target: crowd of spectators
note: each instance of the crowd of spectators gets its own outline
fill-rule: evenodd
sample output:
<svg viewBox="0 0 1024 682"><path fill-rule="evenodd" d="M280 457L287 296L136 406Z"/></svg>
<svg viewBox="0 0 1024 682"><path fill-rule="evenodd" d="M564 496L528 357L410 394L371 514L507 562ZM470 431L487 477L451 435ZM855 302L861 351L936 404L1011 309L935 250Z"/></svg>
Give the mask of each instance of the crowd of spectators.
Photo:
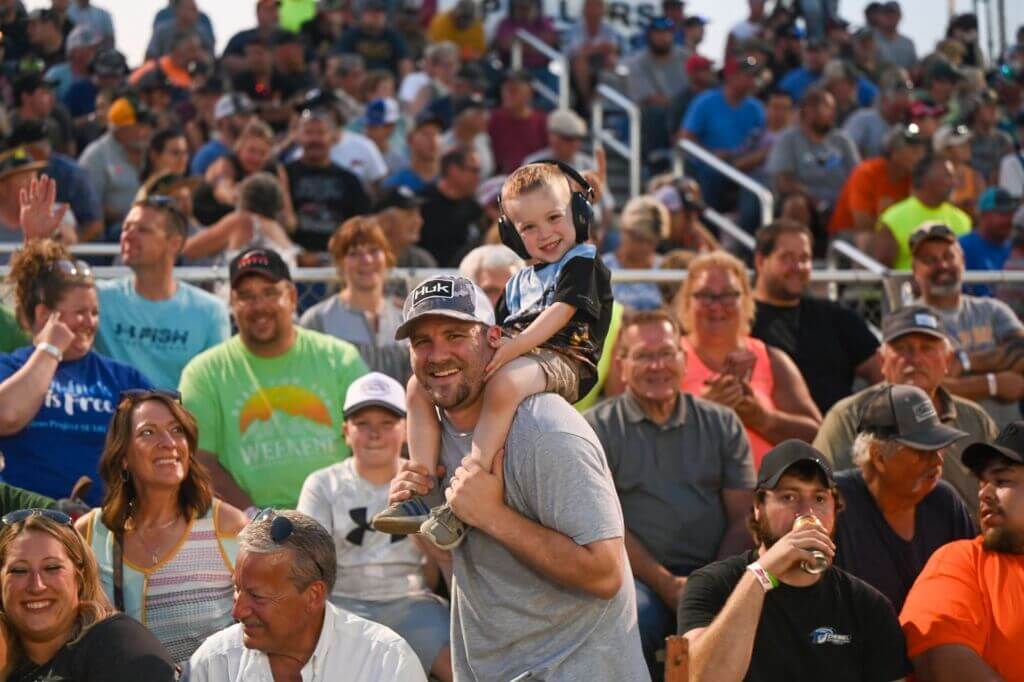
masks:
<svg viewBox="0 0 1024 682"><path fill-rule="evenodd" d="M967 271L1024 270L1024 26L1002 54L985 54L974 14L954 15L937 45L919 45L902 33L899 2L871 2L852 25L831 0L749 1L720 52L703 41L707 18L689 13L683 0L664 0L637 30L617 24L604 0L582 0L578 18L547 16L541 0L513 0L496 20L475 0L446 6L415 0L257 0L238 4L253 22L219 48L215 28L196 0L173 0L155 15L140 64L120 53L110 12L85 0L59 0L29 13L20 0L0 0L0 240L8 284L0 310L0 636L0 679L187 680L355 679L661 679L666 636L685 635L698 679L1024 679L1018 648L1024 637L1024 289L1010 284L964 284ZM573 193L571 220L586 206L587 245L610 272L687 270L684 281L614 281L577 403L550 392L522 400L491 472L467 461L476 425L493 423L484 401L484 370L503 346L494 326L508 310L506 283L555 279L507 238L505 178L524 165L548 160L577 169L595 191ZM813 267L837 239L851 243L908 281L904 305L869 321L811 284ZM452 510L472 529L464 546L442 553L419 538L380 533L370 521L389 505L444 488ZM408 459L406 386L451 371L461 378L459 401L435 405L442 429L439 472ZM597 134L621 134L627 119L605 111L606 132L589 128L601 84L640 105L643 194L630 195ZM687 159L685 178L673 172L673 146L686 138L772 192L776 214L767 222L756 195L708 163ZM518 30L564 54L567 74L528 45L512 68ZM750 253L706 216L729 219L753 237ZM571 105L559 109L541 94L568 77ZM302 276L313 266L337 271L328 281ZM187 266L210 266L214 279L188 277ZM118 279L93 274L108 264L126 268ZM73 256L86 242L112 247ZM425 280L438 267L460 274Z"/></svg>

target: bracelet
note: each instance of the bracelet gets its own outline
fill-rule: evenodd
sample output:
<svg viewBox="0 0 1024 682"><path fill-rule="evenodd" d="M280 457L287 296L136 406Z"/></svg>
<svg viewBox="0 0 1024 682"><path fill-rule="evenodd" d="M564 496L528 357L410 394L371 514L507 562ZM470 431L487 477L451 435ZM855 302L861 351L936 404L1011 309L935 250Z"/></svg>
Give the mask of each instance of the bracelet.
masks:
<svg viewBox="0 0 1024 682"><path fill-rule="evenodd" d="M253 505L249 505L243 512L248 519L252 520L258 515L261 510L257 507Z"/></svg>
<svg viewBox="0 0 1024 682"><path fill-rule="evenodd" d="M994 373L990 373L985 374L987 382L989 395L992 397L996 396L998 392L998 386L997 379Z"/></svg>
<svg viewBox="0 0 1024 682"><path fill-rule="evenodd" d="M961 350L957 352L957 357L961 365L964 374L969 374L971 369L971 365L969 356L965 350Z"/></svg>
<svg viewBox="0 0 1024 682"><path fill-rule="evenodd" d="M36 345L37 349L41 350L56 359L59 364L63 360L63 352L56 346L47 342L42 342Z"/></svg>
<svg viewBox="0 0 1024 682"><path fill-rule="evenodd" d="M778 580L774 576L761 566L759 562L754 562L746 566L746 570L751 572L766 593L778 586Z"/></svg>

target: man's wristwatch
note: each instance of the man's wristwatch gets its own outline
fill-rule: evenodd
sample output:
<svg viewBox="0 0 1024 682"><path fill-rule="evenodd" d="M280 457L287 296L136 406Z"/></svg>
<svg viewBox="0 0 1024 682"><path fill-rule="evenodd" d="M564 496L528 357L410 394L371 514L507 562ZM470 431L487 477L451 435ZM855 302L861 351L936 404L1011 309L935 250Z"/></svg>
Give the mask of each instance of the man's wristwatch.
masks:
<svg viewBox="0 0 1024 682"><path fill-rule="evenodd" d="M62 361L63 357L63 352L56 346L47 342L42 342L37 344L36 348L50 355L57 360L58 363Z"/></svg>

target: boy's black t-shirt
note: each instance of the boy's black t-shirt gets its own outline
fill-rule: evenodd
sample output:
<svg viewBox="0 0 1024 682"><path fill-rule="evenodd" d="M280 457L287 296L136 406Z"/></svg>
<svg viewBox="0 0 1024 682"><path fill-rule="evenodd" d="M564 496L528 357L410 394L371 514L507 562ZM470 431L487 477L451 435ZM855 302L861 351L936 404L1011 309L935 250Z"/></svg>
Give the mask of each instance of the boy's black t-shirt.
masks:
<svg viewBox="0 0 1024 682"><path fill-rule="evenodd" d="M26 660L17 666L8 678L8 682L44 682L48 680L65 680L77 682L172 682L178 679L178 672L175 664L157 638L141 624L124 614L116 614L91 627L80 639L62 647L50 661L40 666Z"/></svg>
<svg viewBox="0 0 1024 682"><path fill-rule="evenodd" d="M580 396L587 395L597 381L597 367L611 321L613 302L610 272L591 245L581 244L568 251L559 262L538 264L524 269L514 275L499 300L496 309L496 321L513 335L522 332L546 309L556 302L563 302L575 307L576 311L568 324L539 347L559 351L575 359L580 369Z"/></svg>
<svg viewBox="0 0 1024 682"><path fill-rule="evenodd" d="M872 585L888 598L899 613L911 587L935 550L951 541L974 538L977 532L969 511L954 488L941 479L936 486L916 507L914 537L909 542L897 535L883 515L867 486L859 468L836 474L836 482L846 504L844 511L837 517L835 527L836 565Z"/></svg>
<svg viewBox="0 0 1024 682"><path fill-rule="evenodd" d="M834 404L851 393L857 368L877 351L879 343L859 314L831 301L804 296L796 306L778 306L758 301L751 335L786 352L799 368L818 407L823 414Z"/></svg>
<svg viewBox="0 0 1024 682"><path fill-rule="evenodd" d="M330 238L341 223L352 217L370 212L371 202L358 177L352 173L332 163L322 167L309 166L300 159L285 165L292 201L299 226L291 237L296 244L309 251L325 251Z"/></svg>
<svg viewBox="0 0 1024 682"><path fill-rule="evenodd" d="M750 665L744 678L747 682L776 682L782 680L828 680L832 682L892 682L910 673L904 636L892 606L883 595L866 583L840 569L831 566L814 585L800 588L781 584L766 595L756 633ZM755 550L713 563L690 574L678 611L678 630L680 634L710 625L722 609L743 575L746 567L758 558Z"/></svg>

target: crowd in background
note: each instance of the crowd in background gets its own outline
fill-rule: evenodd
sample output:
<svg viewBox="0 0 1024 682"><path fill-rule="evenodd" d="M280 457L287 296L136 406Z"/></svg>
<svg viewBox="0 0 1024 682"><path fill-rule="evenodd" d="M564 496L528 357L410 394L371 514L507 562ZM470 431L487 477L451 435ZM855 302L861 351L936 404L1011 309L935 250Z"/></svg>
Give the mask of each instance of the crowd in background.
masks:
<svg viewBox="0 0 1024 682"><path fill-rule="evenodd" d="M595 188L590 240L613 275L624 270L687 270L683 284L614 281L615 301L594 387L575 404L598 440L614 485L637 608L626 649L638 647L653 678L664 675L659 659L666 635L687 635L695 664L710 679L1020 679L1024 672L1012 643L1024 637L1024 295L1012 284L964 284L965 271L1024 270L1024 26L1002 54L985 54L974 14L954 15L937 45L918 45L902 33L899 2L869 3L862 16L843 16L837 2L748 0L722 49L704 43L706 21L681 0L662 0L659 14L630 33L608 18L605 0L585 0L565 27L545 15L541 0L511 0L496 22L473 0L320 0L239 2L254 26L231 36L219 54L213 26L196 0L173 0L155 15L144 61L133 65L120 52L109 12L89 0L52 0L51 7L28 12L19 0L0 0L0 262L10 267L0 321L1 511L39 509L5 517L0 532L7 679L173 679L176 664L197 680L278 679L353 665L351 679L474 679L453 619L451 563L415 541L374 531L369 522L387 503L406 442L405 385L414 373L416 350L397 338L404 300L424 269L457 269L494 305L528 264L503 243L498 220L505 177L524 164L554 160L584 172ZM834 240L848 241L910 280L913 302L870 323L857 311L816 295L810 274ZM643 194L632 196L588 124L600 84L620 91L641 108ZM684 178L672 173L675 142L687 138L765 186L774 196L774 220L765 225L758 198L709 164L689 159ZM512 67L516 31L525 30L565 56L571 85L570 107L558 108L539 94L558 80L544 54L527 46ZM754 238L752 254L704 218L715 209ZM844 648L839 664L790 630L825 612L809 643ZM812 546L833 564L819 583L798 568ZM978 571L977 588L942 595L944 577ZM184 282L180 266L215 266L220 280ZM790 530L795 512L817 515L827 532ZM110 243L117 255L74 257L75 244ZM792 586L826 590L835 604L798 597ZM333 266L332 282L300 277L305 267ZM131 274L110 280L93 275L98 266L126 266ZM486 670L512 673L517 657L488 659ZM50 589L76 616L48 615ZM571 659L572 643L541 652L551 660ZM612 134L623 135L626 117L604 114ZM736 646L752 652L742 667L725 659ZM291 548L291 567L274 564L275 547ZM123 650L122 668L90 672Z"/></svg>

